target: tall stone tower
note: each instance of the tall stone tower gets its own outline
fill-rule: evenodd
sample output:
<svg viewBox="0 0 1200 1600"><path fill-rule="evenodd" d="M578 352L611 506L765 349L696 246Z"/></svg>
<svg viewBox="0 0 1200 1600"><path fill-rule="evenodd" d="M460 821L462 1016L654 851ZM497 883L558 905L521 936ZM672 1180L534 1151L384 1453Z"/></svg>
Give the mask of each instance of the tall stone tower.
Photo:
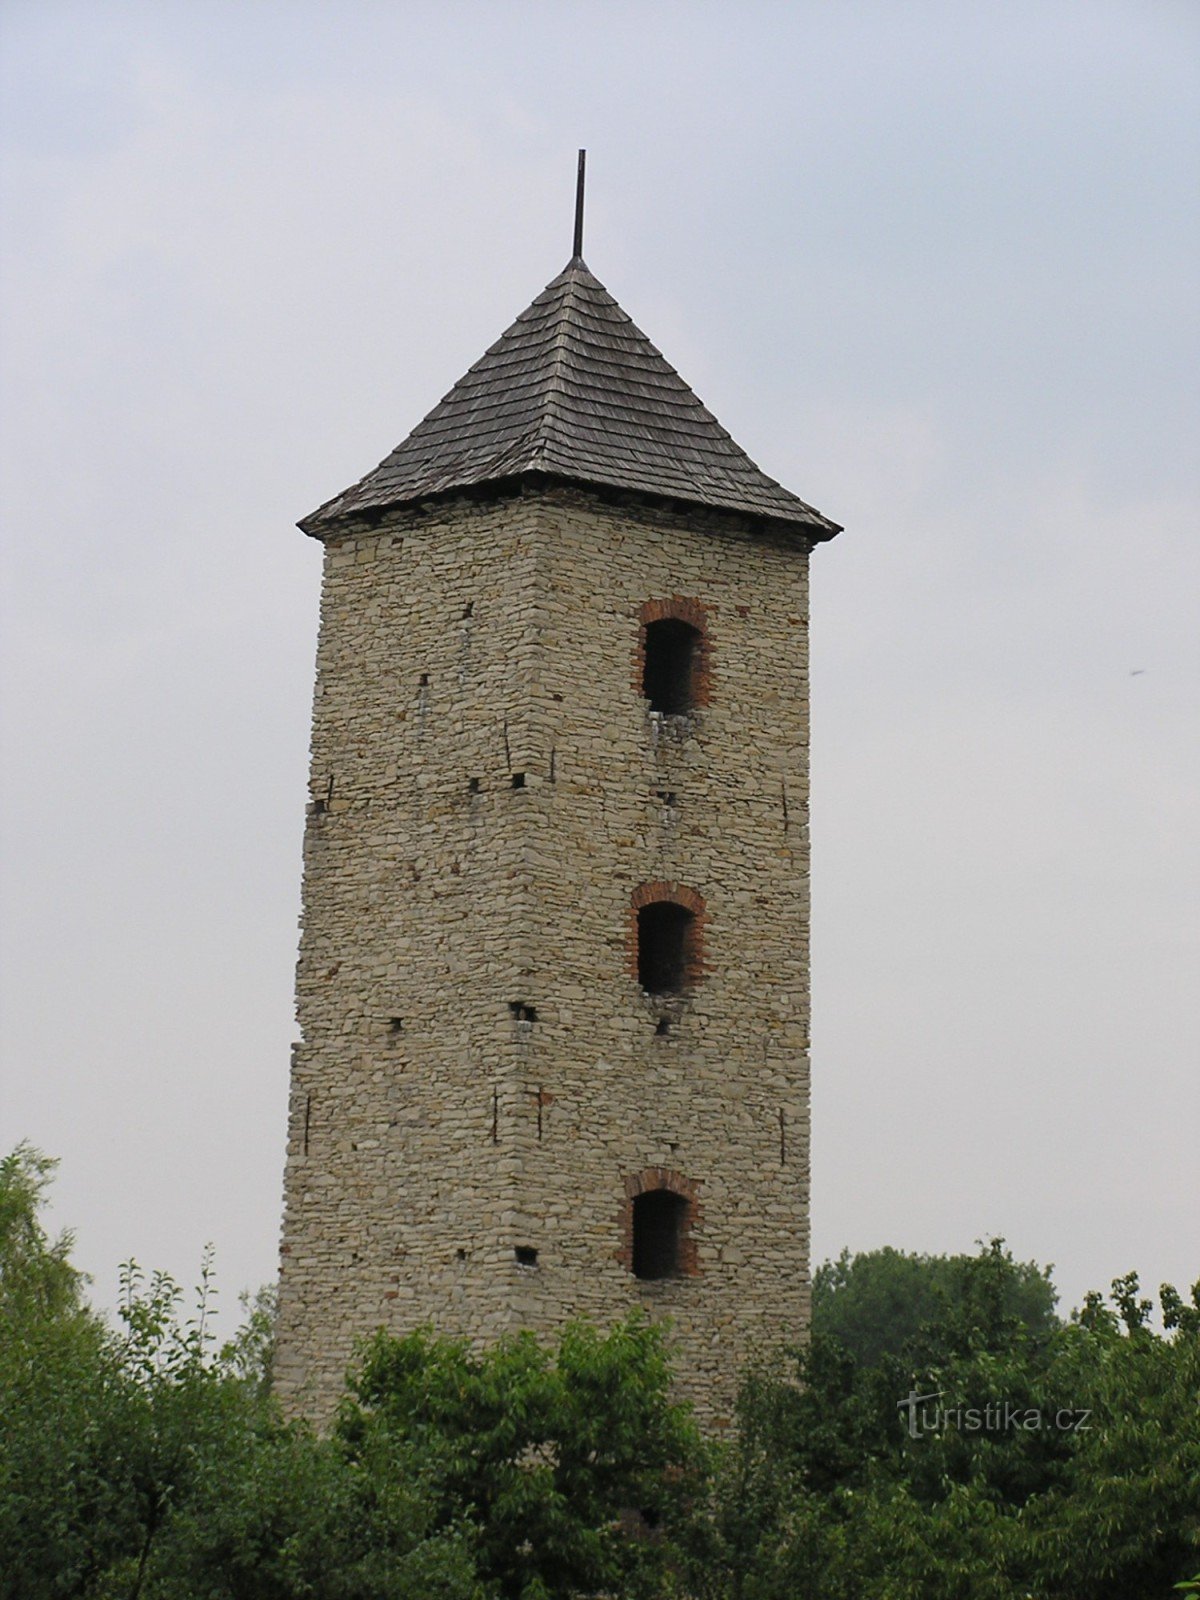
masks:
<svg viewBox="0 0 1200 1600"><path fill-rule="evenodd" d="M681 1390L713 1426L728 1417L739 1368L752 1353L802 1336L809 1310L809 921L807 557L840 529L758 470L593 275L579 253L386 461L299 525L326 546L312 746L283 1236L276 1383L287 1407L321 1420L330 1412L359 1334L422 1325L483 1341L519 1327L548 1332L575 1314L607 1323L640 1306L671 1321Z"/></svg>

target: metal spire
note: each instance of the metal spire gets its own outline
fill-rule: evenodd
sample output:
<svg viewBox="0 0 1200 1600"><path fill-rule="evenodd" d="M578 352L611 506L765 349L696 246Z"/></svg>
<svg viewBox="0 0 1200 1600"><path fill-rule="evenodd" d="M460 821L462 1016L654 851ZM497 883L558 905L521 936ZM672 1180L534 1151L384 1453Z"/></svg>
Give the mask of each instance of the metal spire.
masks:
<svg viewBox="0 0 1200 1600"><path fill-rule="evenodd" d="M583 246L583 230L586 150L580 149L578 153L578 162L574 230L573 259L582 260Z"/></svg>

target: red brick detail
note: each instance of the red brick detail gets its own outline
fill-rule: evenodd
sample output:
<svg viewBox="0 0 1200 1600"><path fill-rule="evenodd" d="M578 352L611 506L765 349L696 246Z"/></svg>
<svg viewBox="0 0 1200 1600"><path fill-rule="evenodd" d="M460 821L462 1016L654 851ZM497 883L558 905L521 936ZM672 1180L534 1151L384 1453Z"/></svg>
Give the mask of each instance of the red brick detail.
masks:
<svg viewBox="0 0 1200 1600"><path fill-rule="evenodd" d="M624 1195L618 1219L621 1243L615 1257L630 1274L633 1270L633 1238L634 1200L640 1195L652 1190L664 1189L683 1198L687 1206L679 1243L679 1276L695 1277L701 1272L694 1233L702 1225L703 1211L699 1196L702 1180L691 1179L676 1170L662 1167L650 1167L639 1173L626 1176L624 1180Z"/></svg>
<svg viewBox="0 0 1200 1600"><path fill-rule="evenodd" d="M704 956L706 905L704 898L696 891L685 885L670 881L654 880L638 886L631 895L627 939L627 970L636 982L639 974L638 911L647 904L665 901L681 906L693 914L685 952L685 986L690 987L701 980L706 969Z"/></svg>
<svg viewBox="0 0 1200 1600"><path fill-rule="evenodd" d="M645 601L640 608L638 638L633 667L633 690L638 697L642 696L645 667L646 629L649 624L666 619L675 619L696 628L700 636L699 656L692 682L694 707L700 708L710 704L712 689L712 647L709 632L709 619L715 608L706 607L694 598L675 595L669 598Z"/></svg>

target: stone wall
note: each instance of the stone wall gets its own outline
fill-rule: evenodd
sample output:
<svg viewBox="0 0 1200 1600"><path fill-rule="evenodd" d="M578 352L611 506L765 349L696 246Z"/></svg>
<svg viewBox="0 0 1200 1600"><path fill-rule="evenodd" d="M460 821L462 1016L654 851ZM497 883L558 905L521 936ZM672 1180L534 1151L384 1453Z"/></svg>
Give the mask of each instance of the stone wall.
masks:
<svg viewBox="0 0 1200 1600"><path fill-rule="evenodd" d="M738 1369L750 1355L802 1336L809 1317L807 559L802 539L768 536L733 517L654 510L562 487L391 513L378 527L353 527L327 546L314 718L298 999L286 1184L276 1385L289 1409L325 1419L359 1333L429 1324L481 1340L524 1326L547 1332L575 1313L606 1323L638 1304L672 1321L681 1390L716 1427L728 1420ZM651 999L637 985L637 907L653 884L702 907L702 957L683 996ZM703 621L703 704L689 717L654 717L637 691L646 620L671 614ZM629 1270L632 1199L662 1171L687 1198L689 1228L679 1278L642 1281Z"/></svg>

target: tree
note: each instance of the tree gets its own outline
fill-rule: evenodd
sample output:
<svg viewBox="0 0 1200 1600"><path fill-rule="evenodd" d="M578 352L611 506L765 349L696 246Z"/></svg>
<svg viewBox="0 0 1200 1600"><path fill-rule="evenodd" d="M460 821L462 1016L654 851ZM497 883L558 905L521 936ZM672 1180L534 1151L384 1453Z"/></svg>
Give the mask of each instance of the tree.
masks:
<svg viewBox="0 0 1200 1600"><path fill-rule="evenodd" d="M859 1363L872 1364L885 1354L898 1355L926 1324L942 1326L949 1315L964 1314L1017 1320L1033 1335L1048 1333L1056 1324L1054 1309L1057 1298L1051 1279L1052 1267L1016 1262L999 1239L985 1248L993 1269L984 1279L979 1270L979 1256L959 1255L934 1256L901 1252L888 1247L852 1255L845 1249L835 1261L823 1263L814 1274L812 1333L834 1337ZM993 1297L987 1306L980 1301L983 1293Z"/></svg>
<svg viewBox="0 0 1200 1600"><path fill-rule="evenodd" d="M689 1414L670 1399L670 1373L662 1332L638 1314L604 1334L582 1322L568 1325L551 1348L524 1332L476 1354L466 1343L418 1332L399 1339L380 1333L368 1346L337 1429L356 1461L381 1448L402 1451L410 1469L431 1487L436 1527L467 1528L477 1569L490 1594L514 1600L612 1593L633 1600L665 1593L671 1563L662 1530L677 1519L699 1445Z"/></svg>
<svg viewBox="0 0 1200 1600"><path fill-rule="evenodd" d="M83 1277L68 1261L74 1238L68 1231L52 1242L43 1228L40 1216L57 1163L23 1142L0 1161L0 1314L7 1330L14 1330L34 1317L52 1318L72 1315L80 1311Z"/></svg>
<svg viewBox="0 0 1200 1600"><path fill-rule="evenodd" d="M69 1264L70 1234L51 1241L40 1220L55 1163L23 1143L0 1162L0 1551L0 1597L80 1593L106 1559L96 1546L107 1537L99 1522L106 1510L105 1474L98 1468L96 1441L118 1372L104 1325L81 1304L82 1276Z"/></svg>
<svg viewBox="0 0 1200 1600"><path fill-rule="evenodd" d="M868 1593L876 1600L1153 1600L1196 1571L1200 1532L1200 1284L1187 1302L1169 1285L1161 1293L1164 1334L1154 1333L1134 1275L1114 1282L1111 1307L1094 1295L1074 1323L1043 1326L1017 1312L1007 1291L1015 1265L996 1242L947 1278L958 1285L896 1352L860 1361L827 1333L816 1332L809 1348L796 1354L792 1384L761 1376L743 1391L740 1434L728 1449L689 1545L699 1595L743 1600L847 1600ZM914 1393L934 1400L912 1412L903 1402Z"/></svg>

